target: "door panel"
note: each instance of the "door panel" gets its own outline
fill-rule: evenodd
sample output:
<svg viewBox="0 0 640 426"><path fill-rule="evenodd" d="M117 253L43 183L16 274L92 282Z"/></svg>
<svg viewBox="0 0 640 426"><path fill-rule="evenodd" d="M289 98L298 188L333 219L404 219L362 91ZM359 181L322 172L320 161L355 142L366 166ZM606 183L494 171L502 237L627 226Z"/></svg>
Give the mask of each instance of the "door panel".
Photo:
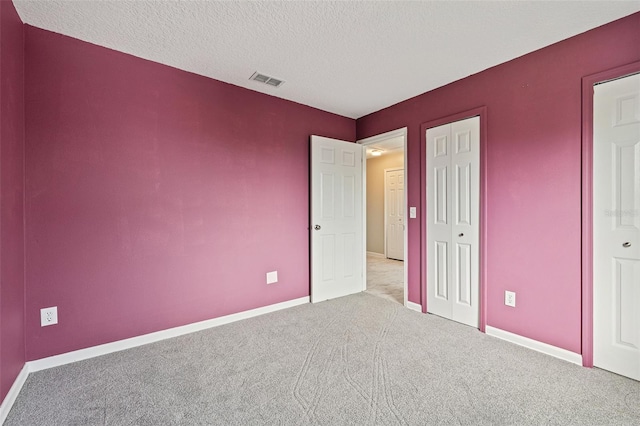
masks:
<svg viewBox="0 0 640 426"><path fill-rule="evenodd" d="M437 290L436 297L445 301L448 301L448 273L449 269L448 264L448 243L445 241L436 241L435 250L435 260L434 264L435 268L436 286Z"/></svg>
<svg viewBox="0 0 640 426"><path fill-rule="evenodd" d="M452 303L452 319L474 327L479 327L479 167L480 163L479 148L479 116L468 119L451 123L451 132L454 137L456 148L452 156L452 166L457 172L451 196L455 202L451 237L456 248L470 251L467 256L456 256L456 263L452 265L453 271L451 275L455 280L456 296ZM468 271L468 280L460 279L459 271ZM460 296L466 293L467 297Z"/></svg>
<svg viewBox="0 0 640 426"><path fill-rule="evenodd" d="M640 381L640 74L594 86L593 202L593 277L594 365Z"/></svg>
<svg viewBox="0 0 640 426"><path fill-rule="evenodd" d="M435 222L440 225L448 225L448 206L449 202L448 197L448 173L449 169L447 165L443 167L436 167L434 171L434 177L435 203L432 205L435 213Z"/></svg>
<svg viewBox="0 0 640 426"><path fill-rule="evenodd" d="M449 184L452 159L450 153L451 138L450 125L445 125L427 130L427 265L427 308L428 312L447 318L451 318L452 312L450 281L450 247L452 227L449 216L451 209L451 201Z"/></svg>
<svg viewBox="0 0 640 426"><path fill-rule="evenodd" d="M427 306L429 312L476 327L479 325L479 259L478 251L479 243L479 116L427 130L427 176L432 178L427 181Z"/></svg>
<svg viewBox="0 0 640 426"><path fill-rule="evenodd" d="M321 173L321 218L325 220L333 219L334 211L335 210L334 203L334 175L326 173Z"/></svg>
<svg viewBox="0 0 640 426"><path fill-rule="evenodd" d="M637 283L640 282L640 261L636 260L620 259L616 259L614 280L615 284L615 305L620 305L619 314L616 319L615 329L617 330L615 338L617 344L636 350L640 348L639 336L637 329L640 323L640 317L639 312L635 304L638 300L638 294L639 289Z"/></svg>
<svg viewBox="0 0 640 426"><path fill-rule="evenodd" d="M638 173L637 169L640 162L640 141L632 141L614 141L615 158L614 163L616 172L614 176L615 181L614 186L614 203L617 210L621 212L631 212L636 208L638 203L637 198L640 194L634 193L639 189L634 185L626 184L626 182L632 182ZM640 215L636 214L616 215L616 228L622 230L626 228L638 230L640 227Z"/></svg>
<svg viewBox="0 0 640 426"><path fill-rule="evenodd" d="M321 278L323 282L329 281L333 281L335 278L335 265L333 257L333 253L335 245L335 235L325 235L319 236L322 253L321 256L323 260L321 264L322 270L322 274Z"/></svg>
<svg viewBox="0 0 640 426"><path fill-rule="evenodd" d="M470 179L470 164L466 164L464 165L456 165L456 177L455 186L457 194L455 208L456 224L461 225L471 225L470 217L471 213L470 208L470 189L471 184Z"/></svg>
<svg viewBox="0 0 640 426"><path fill-rule="evenodd" d="M457 243L457 253L456 264L457 268L455 277L458 291L457 292L457 303L463 304L469 306L471 305L472 295L472 280L470 267L472 263L471 260L471 246L467 244L461 244Z"/></svg>
<svg viewBox="0 0 640 426"><path fill-rule="evenodd" d="M363 149L361 145L312 135L311 142L311 224L310 228L311 250L311 302L317 302L358 292L363 290L363 260L362 163Z"/></svg>
<svg viewBox="0 0 640 426"><path fill-rule="evenodd" d="M343 218L353 218L355 214L356 195L355 180L355 176L351 175L349 176L344 176L342 180L343 186L342 190L343 198Z"/></svg>

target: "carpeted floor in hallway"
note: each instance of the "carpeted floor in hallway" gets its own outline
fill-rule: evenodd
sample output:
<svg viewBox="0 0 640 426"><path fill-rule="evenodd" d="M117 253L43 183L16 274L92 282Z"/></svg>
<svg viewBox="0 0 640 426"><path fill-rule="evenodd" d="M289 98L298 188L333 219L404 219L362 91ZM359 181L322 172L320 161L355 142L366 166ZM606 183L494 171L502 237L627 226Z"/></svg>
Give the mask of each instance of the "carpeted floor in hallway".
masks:
<svg viewBox="0 0 640 426"><path fill-rule="evenodd" d="M367 255L367 292L373 295L381 297L404 305L404 265L403 261L394 260L376 256Z"/></svg>

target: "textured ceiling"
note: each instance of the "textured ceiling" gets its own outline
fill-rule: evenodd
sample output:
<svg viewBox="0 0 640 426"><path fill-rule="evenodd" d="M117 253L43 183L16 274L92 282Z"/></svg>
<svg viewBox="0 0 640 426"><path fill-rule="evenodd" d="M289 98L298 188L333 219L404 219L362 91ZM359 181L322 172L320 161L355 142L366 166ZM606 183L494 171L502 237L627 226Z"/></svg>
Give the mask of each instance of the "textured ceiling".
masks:
<svg viewBox="0 0 640 426"><path fill-rule="evenodd" d="M372 151L377 150L382 151L382 155L394 152L403 151L404 149L404 136L398 136L392 138L383 140L372 144L368 144L366 148L366 159L373 158Z"/></svg>
<svg viewBox="0 0 640 426"><path fill-rule="evenodd" d="M640 1L463 1L373 2L367 1L333 2L318 1L280 2L260 1L254 2L184 1L14 0L17 10L25 23L240 86L353 118L357 118L490 67L640 10ZM248 79L256 71L287 81L281 88L274 88Z"/></svg>

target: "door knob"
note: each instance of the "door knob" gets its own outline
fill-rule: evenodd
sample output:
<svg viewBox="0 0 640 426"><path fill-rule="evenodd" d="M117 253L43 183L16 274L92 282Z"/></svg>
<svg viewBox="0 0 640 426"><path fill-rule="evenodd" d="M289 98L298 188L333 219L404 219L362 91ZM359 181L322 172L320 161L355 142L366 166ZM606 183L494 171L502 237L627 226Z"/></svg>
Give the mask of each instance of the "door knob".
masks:
<svg viewBox="0 0 640 426"><path fill-rule="evenodd" d="M315 225L314 228L316 230L320 230L321 228L321 226L319 225Z"/></svg>
<svg viewBox="0 0 640 426"><path fill-rule="evenodd" d="M462 237L465 235L463 233L458 233L460 234L457 236Z"/></svg>
<svg viewBox="0 0 640 426"><path fill-rule="evenodd" d="M627 248L631 246L631 243L629 242L625 242L621 245L625 248Z"/></svg>

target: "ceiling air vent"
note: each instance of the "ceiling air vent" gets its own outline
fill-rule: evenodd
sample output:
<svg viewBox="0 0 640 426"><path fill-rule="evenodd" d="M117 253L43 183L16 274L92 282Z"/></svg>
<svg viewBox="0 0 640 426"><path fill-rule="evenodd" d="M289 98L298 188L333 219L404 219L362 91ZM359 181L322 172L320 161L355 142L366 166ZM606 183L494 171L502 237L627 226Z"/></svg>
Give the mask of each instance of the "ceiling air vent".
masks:
<svg viewBox="0 0 640 426"><path fill-rule="evenodd" d="M254 80L275 87L280 87L285 82L282 80L278 79L256 72L250 77L250 80Z"/></svg>

